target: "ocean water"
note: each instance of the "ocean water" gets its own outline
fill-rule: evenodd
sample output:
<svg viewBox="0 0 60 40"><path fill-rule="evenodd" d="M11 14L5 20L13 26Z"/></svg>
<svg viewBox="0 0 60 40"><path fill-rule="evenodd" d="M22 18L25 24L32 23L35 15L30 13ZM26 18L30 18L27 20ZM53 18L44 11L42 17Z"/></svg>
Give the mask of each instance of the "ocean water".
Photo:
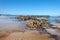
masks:
<svg viewBox="0 0 60 40"><path fill-rule="evenodd" d="M52 22L56 22L55 19L55 18L50 17L48 18L36 18L40 20L43 19L45 19L49 21L51 23Z"/></svg>

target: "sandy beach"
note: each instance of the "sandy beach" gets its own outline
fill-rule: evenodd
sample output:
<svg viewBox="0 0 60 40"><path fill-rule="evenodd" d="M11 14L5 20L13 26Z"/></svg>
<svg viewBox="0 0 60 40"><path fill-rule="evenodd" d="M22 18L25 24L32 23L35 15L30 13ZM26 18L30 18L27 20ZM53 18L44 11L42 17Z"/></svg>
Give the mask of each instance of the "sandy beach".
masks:
<svg viewBox="0 0 60 40"><path fill-rule="evenodd" d="M8 35L9 36L1 37L0 40L55 40L52 38L50 38L48 34L41 34L37 31L26 31L24 32L14 32Z"/></svg>
<svg viewBox="0 0 60 40"><path fill-rule="evenodd" d="M27 25L26 27L26 22L24 21L20 21L13 19L7 18L9 19L3 18L5 17L0 17L0 40L56 40L52 38L51 39L50 35L46 34L47 33L40 34L39 31L35 30L31 31L33 30L26 29ZM52 32L51 31L51 33L52 33Z"/></svg>

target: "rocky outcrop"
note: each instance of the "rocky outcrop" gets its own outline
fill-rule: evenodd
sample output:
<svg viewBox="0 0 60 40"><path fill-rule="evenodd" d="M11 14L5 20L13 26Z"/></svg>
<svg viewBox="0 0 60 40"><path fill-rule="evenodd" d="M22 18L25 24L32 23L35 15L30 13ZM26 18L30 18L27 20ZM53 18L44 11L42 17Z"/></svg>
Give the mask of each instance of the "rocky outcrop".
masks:
<svg viewBox="0 0 60 40"><path fill-rule="evenodd" d="M30 22L30 20L26 22L26 25L31 28L35 28L44 27L50 27L52 25L47 21L49 20L45 20L44 19L40 20L31 20Z"/></svg>

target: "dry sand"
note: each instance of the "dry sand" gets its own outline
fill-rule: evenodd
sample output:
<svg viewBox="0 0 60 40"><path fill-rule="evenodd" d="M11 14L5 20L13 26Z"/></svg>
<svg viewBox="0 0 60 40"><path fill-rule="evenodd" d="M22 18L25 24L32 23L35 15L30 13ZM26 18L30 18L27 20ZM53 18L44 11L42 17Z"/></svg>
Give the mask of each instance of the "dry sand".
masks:
<svg viewBox="0 0 60 40"><path fill-rule="evenodd" d="M49 35L47 34L41 34L37 31L33 31L27 30L29 31L21 32L14 32L5 37L0 38L0 40L55 40L53 38L49 38Z"/></svg>

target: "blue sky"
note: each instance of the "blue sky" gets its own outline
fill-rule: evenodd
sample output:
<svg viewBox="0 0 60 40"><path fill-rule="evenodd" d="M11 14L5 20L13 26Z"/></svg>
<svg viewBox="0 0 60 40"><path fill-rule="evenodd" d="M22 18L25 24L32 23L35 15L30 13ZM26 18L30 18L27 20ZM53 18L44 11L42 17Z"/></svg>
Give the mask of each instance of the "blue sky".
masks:
<svg viewBox="0 0 60 40"><path fill-rule="evenodd" d="M0 0L0 14L6 14L19 15L45 15L56 16L60 16L60 0Z"/></svg>

